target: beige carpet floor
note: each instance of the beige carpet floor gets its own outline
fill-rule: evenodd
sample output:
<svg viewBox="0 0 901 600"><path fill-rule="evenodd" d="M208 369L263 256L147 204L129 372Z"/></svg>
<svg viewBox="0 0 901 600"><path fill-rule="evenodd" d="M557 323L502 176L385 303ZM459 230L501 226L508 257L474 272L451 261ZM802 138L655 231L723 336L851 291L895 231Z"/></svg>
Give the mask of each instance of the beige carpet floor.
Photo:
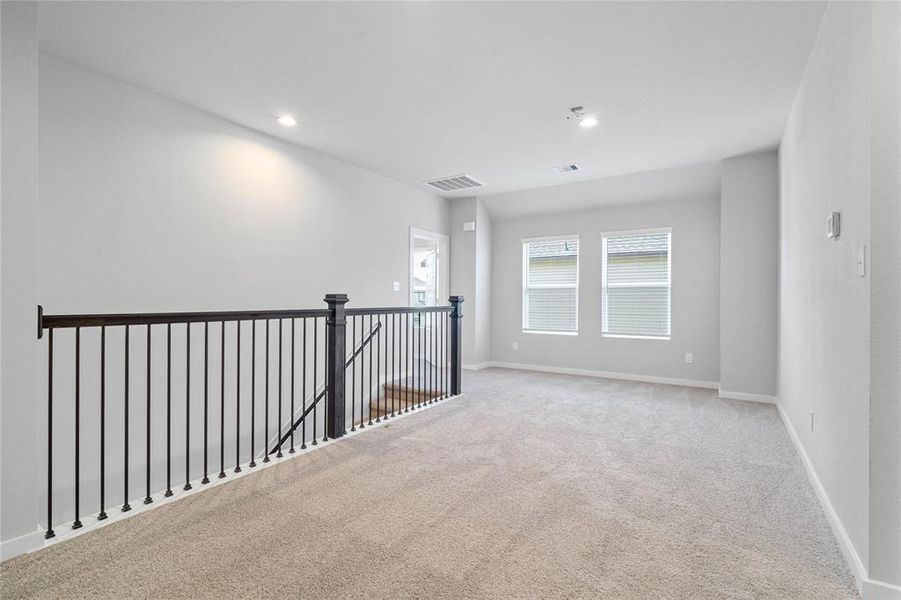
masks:
<svg viewBox="0 0 901 600"><path fill-rule="evenodd" d="M857 597L852 580L774 406L719 399L709 390L490 369L465 375L466 396L286 461L278 465L7 563L0 566L0 595L5 599L34 597L79 598L804 598L819 599Z"/></svg>

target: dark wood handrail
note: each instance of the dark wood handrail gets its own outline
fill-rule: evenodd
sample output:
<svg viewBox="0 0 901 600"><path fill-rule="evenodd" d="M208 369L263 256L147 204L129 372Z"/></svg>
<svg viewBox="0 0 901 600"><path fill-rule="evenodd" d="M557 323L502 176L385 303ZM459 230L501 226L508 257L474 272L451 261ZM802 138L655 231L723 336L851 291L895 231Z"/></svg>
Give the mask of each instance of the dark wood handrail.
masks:
<svg viewBox="0 0 901 600"><path fill-rule="evenodd" d="M185 312L86 314L71 314L49 315L43 313L43 307L38 305L38 337L42 338L43 330L82 327L169 324L176 324L206 322L229 322L271 319L310 318L327 317L331 312L327 309L294 309L272 310L228 311ZM440 312L450 312L452 307L448 306L401 307L347 308L345 314L352 315L404 314Z"/></svg>

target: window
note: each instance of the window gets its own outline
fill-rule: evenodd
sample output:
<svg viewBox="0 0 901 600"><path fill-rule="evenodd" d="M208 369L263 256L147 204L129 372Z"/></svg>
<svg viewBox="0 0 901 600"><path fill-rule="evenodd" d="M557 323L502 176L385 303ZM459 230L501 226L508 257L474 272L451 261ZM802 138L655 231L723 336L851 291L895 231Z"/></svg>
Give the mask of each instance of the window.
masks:
<svg viewBox="0 0 901 600"><path fill-rule="evenodd" d="M523 302L522 323L524 331L536 332L576 334L578 327L578 264L579 240L577 236L562 237L527 240L523 240Z"/></svg>
<svg viewBox="0 0 901 600"><path fill-rule="evenodd" d="M602 234L602 336L638 337L669 340L671 333L671 228Z"/></svg>

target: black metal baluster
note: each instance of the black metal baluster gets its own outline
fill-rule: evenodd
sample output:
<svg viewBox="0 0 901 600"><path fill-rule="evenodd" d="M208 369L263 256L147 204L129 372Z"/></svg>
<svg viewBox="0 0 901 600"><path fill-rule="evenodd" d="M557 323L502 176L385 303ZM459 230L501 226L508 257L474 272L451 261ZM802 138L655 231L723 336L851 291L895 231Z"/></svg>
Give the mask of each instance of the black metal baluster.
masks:
<svg viewBox="0 0 901 600"><path fill-rule="evenodd" d="M146 382L146 463L145 477L146 489L144 504L149 504L153 502L150 494L151 446L151 325L147 324L147 338L146 351L147 355Z"/></svg>
<svg viewBox="0 0 901 600"><path fill-rule="evenodd" d="M221 346L220 353L220 471L217 477L222 478L226 477L224 470L224 461L225 447L224 443L225 403L225 343L226 325L224 319L221 323L220 346Z"/></svg>
<svg viewBox="0 0 901 600"><path fill-rule="evenodd" d="M365 395L364 391L365 371L364 355L365 349L363 343L366 337L365 330L365 316L360 314L360 329L361 333L360 337L361 341L358 357L360 361L360 382L359 386L360 400L360 429L365 428L365 420L363 412L364 400Z"/></svg>
<svg viewBox="0 0 901 600"><path fill-rule="evenodd" d="M192 489L190 481L190 375L191 371L190 366L191 342L190 343L191 324L186 322L186 378L185 403L185 484L182 488L186 491Z"/></svg>
<svg viewBox="0 0 901 600"><path fill-rule="evenodd" d="M264 388L265 394L265 411L264 415L265 427L265 432L264 441L265 445L263 462L266 463L270 462L269 453L269 401L269 374L270 328L270 320L266 318L266 323L265 342L266 346L265 351L265 368L264 372L265 378L265 384Z"/></svg>
<svg viewBox="0 0 901 600"><path fill-rule="evenodd" d="M171 324L167 324L167 430L166 454L167 472L167 487L164 496L168 497L173 495L171 487Z"/></svg>
<svg viewBox="0 0 901 600"><path fill-rule="evenodd" d="M81 527L80 514L80 327L76 327L75 336L75 485L74 489L75 495L75 519L71 529L77 529Z"/></svg>
<svg viewBox="0 0 901 600"><path fill-rule="evenodd" d="M45 532L45 539L49 539L55 537L55 533L53 529L52 514L53 470L53 390L53 329L49 329L48 338L48 400L47 443L47 528Z"/></svg>
<svg viewBox="0 0 901 600"><path fill-rule="evenodd" d="M381 409L379 405L380 394L379 377L381 347L379 343L382 331L380 315L376 315L376 320L377 332L375 336L372 340L376 347L375 349L376 353L375 368L376 385L374 398L376 403L376 423L381 421L380 412L381 414Z"/></svg>
<svg viewBox="0 0 901 600"><path fill-rule="evenodd" d="M313 330L314 343L313 354L313 393L314 397L313 402L313 413L312 436L312 445L318 445L317 434L317 416L318 398L317 375L318 343L318 317L314 317Z"/></svg>
<svg viewBox="0 0 901 600"><path fill-rule="evenodd" d="M252 468L256 466L255 457L255 391L256 387L255 380L255 375L256 371L255 366L255 349L256 335L255 330L256 320L252 320L252 353L251 376L251 459L249 466Z"/></svg>
<svg viewBox="0 0 901 600"><path fill-rule="evenodd" d="M419 384L418 407L421 408L424 403L424 397L426 394L425 385L427 375L425 371L426 366L425 341L425 313L419 313L419 324L420 324L418 336L419 350L418 349L419 358L417 365L419 372Z"/></svg>
<svg viewBox="0 0 901 600"><path fill-rule="evenodd" d="M372 338L373 330L372 313L369 316L369 360L369 384L368 388L369 398L369 425L373 425L372 415L373 409L372 378L373 370L372 353L373 349Z"/></svg>
<svg viewBox="0 0 901 600"><path fill-rule="evenodd" d="M383 405L384 419L388 420L389 416L387 387L388 383L389 351L388 349L389 335L388 325L389 315L386 313L384 317L384 322L380 316L381 329L384 333L383 337L384 341L384 362L383 367L384 379L379 391L380 397L384 392L384 407Z"/></svg>
<svg viewBox="0 0 901 600"><path fill-rule="evenodd" d="M105 511L105 389L106 383L105 360L106 332L105 326L101 326L101 331L100 386L100 411L101 415L100 424L100 510L97 519L102 521L108 517Z"/></svg>
<svg viewBox="0 0 901 600"><path fill-rule="evenodd" d="M236 430L235 453L235 465L234 472L238 473L242 471L240 464L240 418L241 414L240 405L240 395L241 391L240 380L241 354L241 321L237 319L236 324Z"/></svg>
<svg viewBox="0 0 901 600"><path fill-rule="evenodd" d="M440 345L441 363L441 387L442 399L447 398L446 371L446 352L445 354L446 346L446 313L442 312L440 317L441 321L441 326L442 332Z"/></svg>
<svg viewBox="0 0 901 600"><path fill-rule="evenodd" d="M291 349L290 358L291 362L290 373L290 409L289 426L291 427L290 434L290 444L289 453L295 453L294 429L293 425L295 412L295 319L291 318Z"/></svg>
<svg viewBox="0 0 901 600"><path fill-rule="evenodd" d="M429 347L432 354L432 367L430 371L432 382L432 392L429 396L429 402L436 402L438 399L438 326L438 313L429 313L430 317L432 337Z"/></svg>
<svg viewBox="0 0 901 600"><path fill-rule="evenodd" d="M278 355L278 434L278 450L276 456L279 458L283 457L282 450L281 434L283 421L282 410L283 399L282 394L282 359L283 337L283 319L279 319L279 329L278 342L279 346Z"/></svg>
<svg viewBox="0 0 901 600"><path fill-rule="evenodd" d="M302 421L301 425L302 429L301 440L301 450L306 449L306 426L305 422L306 412L306 376L307 354L306 350L307 346L307 318L303 317L303 322L302 365ZM315 387L314 389L314 396L315 394Z"/></svg>
<svg viewBox="0 0 901 600"><path fill-rule="evenodd" d="M357 318L354 314L351 318L352 327L351 346L352 357L351 358L351 382L350 386L351 392L352 420L351 432L356 431L355 420L356 388L355 390L356 374L356 332ZM362 405L361 407L361 418L362 416Z"/></svg>
<svg viewBox="0 0 901 600"><path fill-rule="evenodd" d="M324 344L325 348L324 353L324 379L323 383L324 387L324 407L325 411L323 421L323 436L322 441L324 442L328 440L327 434L328 432L329 398L328 388L329 380L328 376L330 363L330 357L328 341L328 327L327 318L323 318L323 322Z"/></svg>
<svg viewBox="0 0 901 600"><path fill-rule="evenodd" d="M125 329L124 368L124 470L124 501L121 510L124 512L130 511L131 507L129 503L129 472L130 468L129 457L129 415L130 411L129 406L129 383L130 341L130 327L126 324Z"/></svg>
<svg viewBox="0 0 901 600"><path fill-rule="evenodd" d="M397 314L391 314L391 370L392 390L394 389L394 382L396 379L396 368L397 364L396 357L397 357L396 352L397 351L396 342L397 333L396 328ZM391 398L391 416L395 417L395 398L396 394L392 391Z"/></svg>
<svg viewBox="0 0 901 600"><path fill-rule="evenodd" d="M403 317L404 325L405 352L404 357L405 376L404 380L405 382L403 391L405 408L404 413L409 412L410 408L410 398L409 393L411 377L410 350L410 313L404 313Z"/></svg>
<svg viewBox="0 0 901 600"><path fill-rule="evenodd" d="M209 348L209 322L204 322L204 436L203 461L204 463L202 484L209 484L208 469L208 405L209 375L208 362L209 356L208 352Z"/></svg>

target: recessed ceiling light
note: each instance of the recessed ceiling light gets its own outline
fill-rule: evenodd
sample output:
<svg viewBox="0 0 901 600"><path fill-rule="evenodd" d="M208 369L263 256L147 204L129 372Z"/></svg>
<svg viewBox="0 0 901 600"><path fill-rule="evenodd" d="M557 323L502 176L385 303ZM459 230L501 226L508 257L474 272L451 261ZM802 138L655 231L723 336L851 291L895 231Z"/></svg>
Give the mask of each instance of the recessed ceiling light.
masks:
<svg viewBox="0 0 901 600"><path fill-rule="evenodd" d="M567 116L567 120L577 120L579 125L584 128L590 128L596 126L599 122L595 115L586 114L583 106L577 106L575 107L571 107Z"/></svg>
<svg viewBox="0 0 901 600"><path fill-rule="evenodd" d="M297 121L293 116L289 115L281 115L277 117L277 122L281 125L287 127L293 127L297 125Z"/></svg>

